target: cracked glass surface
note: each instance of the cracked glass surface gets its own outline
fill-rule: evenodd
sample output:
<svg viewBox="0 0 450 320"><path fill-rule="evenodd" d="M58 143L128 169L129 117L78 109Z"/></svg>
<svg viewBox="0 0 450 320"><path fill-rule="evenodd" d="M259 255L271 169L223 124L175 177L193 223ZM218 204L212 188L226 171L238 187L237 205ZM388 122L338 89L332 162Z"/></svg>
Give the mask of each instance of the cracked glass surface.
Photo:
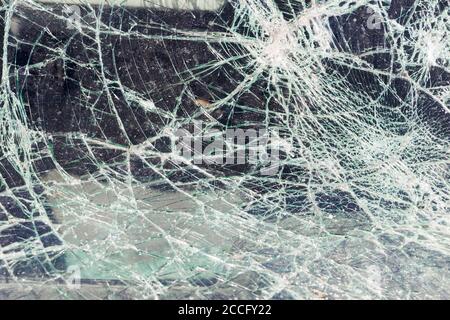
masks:
<svg viewBox="0 0 450 320"><path fill-rule="evenodd" d="M0 298L137 299L336 299L413 299L450 298L450 143L450 3L446 0L339 0L127 1L69 1L3 0L0 6L1 85L0 90ZM196 132L195 139L241 129L268 134L267 148L280 150L275 165L265 157L234 163L214 161L223 154L196 154L191 158L180 156L180 132ZM226 155L235 156L241 146L252 150L252 140L248 136L242 144L227 144Z"/></svg>

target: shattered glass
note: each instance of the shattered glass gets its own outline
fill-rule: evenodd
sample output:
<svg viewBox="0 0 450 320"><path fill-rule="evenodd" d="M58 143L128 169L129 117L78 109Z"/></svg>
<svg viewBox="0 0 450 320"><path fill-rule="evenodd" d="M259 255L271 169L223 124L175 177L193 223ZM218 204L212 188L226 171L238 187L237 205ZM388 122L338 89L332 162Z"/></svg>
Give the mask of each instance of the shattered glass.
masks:
<svg viewBox="0 0 450 320"><path fill-rule="evenodd" d="M76 1L2 0L0 7L0 298L135 299L336 299L450 298L450 3L446 0L290 0ZM225 143L224 152L207 153L207 140L237 130L249 134L239 143ZM193 148L180 132L200 142L201 151L188 158L180 155L180 149ZM250 158L261 140L265 139L263 156ZM243 161L218 161L226 156Z"/></svg>

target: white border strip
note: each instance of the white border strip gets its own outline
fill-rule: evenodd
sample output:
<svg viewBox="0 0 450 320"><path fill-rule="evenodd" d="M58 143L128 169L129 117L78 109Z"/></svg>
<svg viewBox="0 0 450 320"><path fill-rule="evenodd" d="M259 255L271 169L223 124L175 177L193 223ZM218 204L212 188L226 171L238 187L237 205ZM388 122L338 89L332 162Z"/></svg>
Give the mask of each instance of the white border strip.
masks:
<svg viewBox="0 0 450 320"><path fill-rule="evenodd" d="M216 11L221 8L225 1L226 0L36 0L42 3L75 4L84 5L82 4L100 5L102 4L107 5L111 5L131 7L165 8L169 9L182 10Z"/></svg>

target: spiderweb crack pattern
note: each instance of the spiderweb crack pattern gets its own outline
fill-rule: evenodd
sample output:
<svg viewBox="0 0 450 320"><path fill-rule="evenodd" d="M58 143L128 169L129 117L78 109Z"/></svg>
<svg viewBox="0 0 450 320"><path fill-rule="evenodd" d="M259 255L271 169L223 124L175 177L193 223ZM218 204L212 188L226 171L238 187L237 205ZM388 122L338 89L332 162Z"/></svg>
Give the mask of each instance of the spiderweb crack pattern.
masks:
<svg viewBox="0 0 450 320"><path fill-rule="evenodd" d="M327 0L237 0L226 2L219 11L185 11L119 6L80 4L78 21L67 15L67 5L42 3L35 0L11 0L1 3L0 180L0 274L13 284L12 289L0 283L0 296L14 297L14 290L43 297L89 298L97 297L168 298L272 298L276 299L377 298L449 298L450 234L449 226L450 182L450 38L449 1L438 0ZM282 149L275 173L263 174L269 165L265 160L241 164L201 163L179 156L177 130L192 132L201 121L200 136L234 129L266 131L270 137L268 146ZM81 286L73 288L74 272L81 278ZM227 153L237 153L235 145Z"/></svg>

